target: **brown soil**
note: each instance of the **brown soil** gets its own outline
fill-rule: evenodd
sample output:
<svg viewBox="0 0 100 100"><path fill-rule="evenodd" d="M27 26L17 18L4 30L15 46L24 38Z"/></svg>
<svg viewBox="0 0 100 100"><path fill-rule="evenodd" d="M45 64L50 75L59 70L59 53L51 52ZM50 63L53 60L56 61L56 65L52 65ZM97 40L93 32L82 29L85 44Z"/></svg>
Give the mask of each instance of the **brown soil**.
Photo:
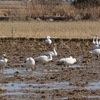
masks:
<svg viewBox="0 0 100 100"><path fill-rule="evenodd" d="M3 89L4 90L0 89L0 100L91 100L89 99L96 100L100 100L100 69L99 65L100 67L99 57L97 61L95 57L96 56L94 56L88 52L92 49L92 41L90 40L70 40L66 39L62 40L58 39L53 39L53 43L49 46L45 45L44 40L45 39L1 39L0 42L0 54L6 52L9 57L8 58L8 63L6 67L5 66L5 70L14 69L12 70L17 69L14 73L6 72L0 73L0 84L2 85ZM22 68L21 65L25 60L26 58L31 56L33 58L43 54L43 53L47 51L51 51L54 43L56 43L56 49L58 53L58 57L53 57L53 61L51 63L51 67L48 62L45 66L41 63L36 63L35 67L33 71L29 70L30 71L26 71L25 68ZM57 60L64 57L68 57L70 56L74 56L75 58L79 57L83 58L81 61L74 65L76 68L70 66L66 67L59 65L56 64ZM92 89L88 89L85 87L88 87L91 82L99 83L97 90L92 87ZM8 86L9 83L11 83L10 87L15 87L12 91L12 88L10 89L4 88ZM20 89L16 89L16 83L17 83ZM22 85L20 84L24 83L27 85ZM77 66L81 66L79 67L78 68Z"/></svg>

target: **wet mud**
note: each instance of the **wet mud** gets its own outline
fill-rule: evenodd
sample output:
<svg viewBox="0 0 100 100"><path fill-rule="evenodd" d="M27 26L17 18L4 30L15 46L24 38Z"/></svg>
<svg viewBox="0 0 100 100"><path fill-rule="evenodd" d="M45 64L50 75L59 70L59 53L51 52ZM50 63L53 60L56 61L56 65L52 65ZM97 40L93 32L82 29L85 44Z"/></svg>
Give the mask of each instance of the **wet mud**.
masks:
<svg viewBox="0 0 100 100"><path fill-rule="evenodd" d="M1 39L0 42L0 55L4 54L2 53L7 53L8 57L8 61L7 65L3 68L3 72L4 73L0 72L0 100L100 100L100 58L97 59L95 55L93 55L88 52L92 49L92 40L79 40L57 39L53 39L53 43L50 45L45 45L44 40L45 39ZM27 57L32 57L34 58L38 56L43 54L43 53L48 51L52 51L53 46L56 42L56 50L58 54L57 56L53 57L53 60L49 63L43 64L38 62L37 61L33 71L30 68L27 72L26 69L21 66ZM70 57L68 56L72 56L76 58L80 58L82 60L80 60L76 63L73 65L65 66L56 64L58 60L65 57Z"/></svg>

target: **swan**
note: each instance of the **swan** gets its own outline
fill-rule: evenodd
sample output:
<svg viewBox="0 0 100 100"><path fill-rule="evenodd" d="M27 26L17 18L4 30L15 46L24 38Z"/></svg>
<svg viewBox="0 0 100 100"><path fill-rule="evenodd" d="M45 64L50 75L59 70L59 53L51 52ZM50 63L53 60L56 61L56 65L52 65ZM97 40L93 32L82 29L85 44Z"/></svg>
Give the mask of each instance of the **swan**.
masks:
<svg viewBox="0 0 100 100"><path fill-rule="evenodd" d="M46 40L45 41L46 44L51 44L52 42L50 38L50 36L47 36Z"/></svg>
<svg viewBox="0 0 100 100"><path fill-rule="evenodd" d="M92 50L100 48L100 42L98 40L98 35L94 35L93 33L93 39L92 44L93 42L93 46ZM96 36L96 41L95 39Z"/></svg>
<svg viewBox="0 0 100 100"><path fill-rule="evenodd" d="M6 54L2 54L2 58L0 60L0 67L2 70L3 73L3 67L5 67L5 65L6 65L8 61L7 56Z"/></svg>
<svg viewBox="0 0 100 100"><path fill-rule="evenodd" d="M99 43L98 39L98 35L96 35L96 45L100 44Z"/></svg>
<svg viewBox="0 0 100 100"><path fill-rule="evenodd" d="M67 58L62 58L56 63L60 64L64 64L65 66L74 64L75 62L76 64L76 59L71 56Z"/></svg>
<svg viewBox="0 0 100 100"><path fill-rule="evenodd" d="M92 42L94 46L96 44L96 40L95 42L96 37L95 36L97 35L93 34L92 33L93 38Z"/></svg>
<svg viewBox="0 0 100 100"><path fill-rule="evenodd" d="M91 50L90 53L96 56L97 56L97 59L99 57L100 53L100 49L93 49L95 50Z"/></svg>
<svg viewBox="0 0 100 100"><path fill-rule="evenodd" d="M35 64L35 60L31 57L29 57L29 59L28 57L22 65L24 68L25 66L27 71L30 67L33 71L33 67Z"/></svg>
<svg viewBox="0 0 100 100"><path fill-rule="evenodd" d="M50 55L54 56L57 56L57 50L56 52L55 47L53 47L53 51L49 51L44 53L44 55L52 54Z"/></svg>
<svg viewBox="0 0 100 100"><path fill-rule="evenodd" d="M42 62L44 64L51 61L52 60L52 56L49 52L48 56L46 55L42 55L35 58L33 59L38 62Z"/></svg>

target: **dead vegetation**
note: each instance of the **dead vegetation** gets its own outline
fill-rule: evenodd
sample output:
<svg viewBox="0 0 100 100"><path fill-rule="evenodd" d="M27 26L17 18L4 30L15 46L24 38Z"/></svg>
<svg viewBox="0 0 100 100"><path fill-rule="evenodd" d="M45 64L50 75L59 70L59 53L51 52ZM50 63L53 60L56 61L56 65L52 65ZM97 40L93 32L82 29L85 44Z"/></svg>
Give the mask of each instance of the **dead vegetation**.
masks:
<svg viewBox="0 0 100 100"><path fill-rule="evenodd" d="M33 20L35 21L13 21L5 22L7 21L3 22L5 21L0 22L0 36L3 37L11 37L15 38L19 37L36 38L46 38L48 35L52 37L50 38L70 38L68 39L75 38L81 38L83 39L92 38L92 35L90 34L98 34L99 38L100 36L100 21L78 21L60 22L62 21L58 22L54 22L42 21L37 21Z"/></svg>
<svg viewBox="0 0 100 100"><path fill-rule="evenodd" d="M55 2L43 1L41 2L37 1L33 2L35 1L28 2L30 1L24 2L22 1L18 2L20 1L16 1L2 2L1 0L0 5L0 9L2 12L6 12L6 14L3 14L7 16L8 15L10 20L31 20L39 18L42 20L48 20L52 18L54 22L55 21L62 20L66 21L73 20L88 20L86 19L98 20L100 17L100 7L98 6L99 7L93 6L95 7L90 7L90 6L83 9L84 8L76 8L72 5L70 3L64 2ZM2 15L1 13L0 15Z"/></svg>

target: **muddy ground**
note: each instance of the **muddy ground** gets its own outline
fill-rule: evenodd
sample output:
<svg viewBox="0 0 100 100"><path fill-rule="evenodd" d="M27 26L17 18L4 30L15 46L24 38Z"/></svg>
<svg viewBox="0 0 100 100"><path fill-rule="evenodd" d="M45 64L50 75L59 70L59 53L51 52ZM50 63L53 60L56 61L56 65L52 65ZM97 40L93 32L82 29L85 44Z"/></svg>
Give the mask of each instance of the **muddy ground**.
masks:
<svg viewBox="0 0 100 100"><path fill-rule="evenodd" d="M100 58L96 59L96 57L89 53L93 45L92 44L92 40L78 40L72 39L74 40L62 39L53 39L53 43L49 46L44 44L44 39L1 39L0 42L0 55L1 55L5 52L8 56L8 60L9 60L3 71L3 73L0 72L0 100L100 100ZM51 63L51 67L49 63L48 62L45 66L41 63L36 63L36 64L33 71L32 72L30 68L28 71L20 65L25 61L26 58L31 56L33 58L43 54L43 53L47 51L51 51L55 42L56 44L56 50L58 54L58 56L57 57L53 57L53 61ZM68 56L73 56L76 58L82 58L80 61L73 65L67 66L57 65L55 62L61 58L66 57L70 57Z"/></svg>

